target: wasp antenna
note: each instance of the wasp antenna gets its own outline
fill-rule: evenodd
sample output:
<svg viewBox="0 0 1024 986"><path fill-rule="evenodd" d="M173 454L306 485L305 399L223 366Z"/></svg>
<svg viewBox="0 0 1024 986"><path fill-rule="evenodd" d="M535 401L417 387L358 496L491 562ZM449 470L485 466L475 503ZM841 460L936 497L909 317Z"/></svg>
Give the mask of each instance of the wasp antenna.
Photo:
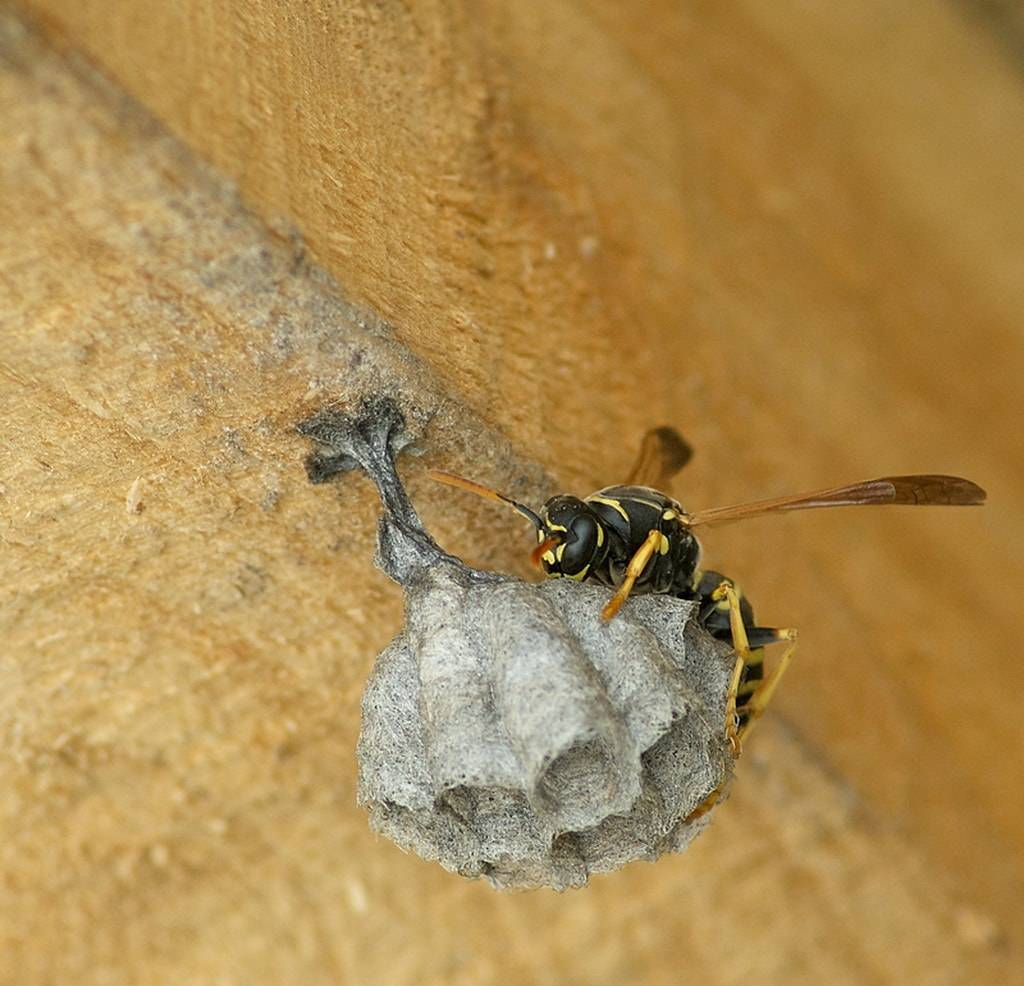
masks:
<svg viewBox="0 0 1024 986"><path fill-rule="evenodd" d="M465 490L484 498L503 503L511 507L529 520L539 530L543 529L542 519L531 509L492 489L457 475L441 471L430 469L427 474L436 481L457 488Z"/></svg>

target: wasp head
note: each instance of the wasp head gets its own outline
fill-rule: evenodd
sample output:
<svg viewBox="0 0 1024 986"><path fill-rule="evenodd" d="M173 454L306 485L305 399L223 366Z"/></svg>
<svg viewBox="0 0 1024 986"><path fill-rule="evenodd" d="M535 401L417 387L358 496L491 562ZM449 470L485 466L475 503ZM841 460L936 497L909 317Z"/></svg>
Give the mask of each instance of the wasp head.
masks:
<svg viewBox="0 0 1024 986"><path fill-rule="evenodd" d="M603 561L608 549L608 540L600 519L584 501L572 495L560 495L549 499L540 512L541 525L538 529L538 545L531 557L551 577L566 577L578 580L584 579L591 568Z"/></svg>
<svg viewBox="0 0 1024 986"><path fill-rule="evenodd" d="M431 475L435 480L473 493L484 498L504 503L529 520L537 530L538 544L531 556L533 563L541 566L549 576L583 580L591 569L602 562L607 555L609 539L600 519L584 501L572 495L560 495L547 500L539 515L528 507L497 491L456 475L432 470Z"/></svg>

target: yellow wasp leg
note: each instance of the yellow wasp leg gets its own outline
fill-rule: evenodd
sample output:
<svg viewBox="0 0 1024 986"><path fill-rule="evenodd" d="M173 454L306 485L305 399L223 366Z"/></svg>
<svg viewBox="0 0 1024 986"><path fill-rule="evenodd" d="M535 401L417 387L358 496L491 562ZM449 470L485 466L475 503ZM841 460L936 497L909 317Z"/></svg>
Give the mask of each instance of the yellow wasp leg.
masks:
<svg viewBox="0 0 1024 986"><path fill-rule="evenodd" d="M716 601L726 600L729 606L730 626L736 657L726 702L726 734L732 748L734 757L738 757L755 721L763 714L792 658L797 646L797 631L791 628L775 631L776 641L788 640L789 644L771 673L760 684L743 708L744 724L738 730L736 724L736 702L742 670L751 654L746 629L743 623L738 594L730 582L724 580L713 592L711 598ZM724 793L724 783L714 789L686 818L687 822L695 821L712 809Z"/></svg>
<svg viewBox="0 0 1024 986"><path fill-rule="evenodd" d="M724 581L712 592L711 600L718 602L726 600L729 606L730 628L736 658L727 694L725 731L734 756L738 757L741 751L741 738L737 729L736 718L737 698L742 672L751 654L748 638L742 616L738 594L731 582Z"/></svg>
<svg viewBox="0 0 1024 986"><path fill-rule="evenodd" d="M663 536L659 530L655 529L650 531L642 545L636 551L628 564L624 580L615 593L602 609L601 615L603 619L610 620L615 616L629 595L636 581L640 577L651 558L660 547Z"/></svg>
<svg viewBox="0 0 1024 986"><path fill-rule="evenodd" d="M788 666L797 647L797 630L793 628L776 630L776 641L787 640L789 643L772 671L760 684L743 709L745 721L739 732L740 742L745 741L757 719L761 716L769 703L779 682Z"/></svg>

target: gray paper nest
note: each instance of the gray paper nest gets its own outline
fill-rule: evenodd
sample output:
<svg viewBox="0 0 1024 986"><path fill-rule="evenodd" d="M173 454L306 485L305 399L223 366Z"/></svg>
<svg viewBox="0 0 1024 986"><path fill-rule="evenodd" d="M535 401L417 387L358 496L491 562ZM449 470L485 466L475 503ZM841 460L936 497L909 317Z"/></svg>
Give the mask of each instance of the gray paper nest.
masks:
<svg viewBox="0 0 1024 986"><path fill-rule="evenodd" d="M440 549L423 528L397 476L393 460L404 443L402 417L392 400L366 400L356 414L323 411L299 426L320 448L306 463L313 483L358 465L376 482L385 510L378 529L377 565L405 589L406 625L378 657L362 698L362 731L357 745L359 802L367 807L372 827L401 846L467 877L486 876L497 888L578 887L592 874L685 848L706 824L709 815L688 823L687 815L731 775L733 761L722 729L731 655L700 628L693 603L662 596L632 597L617 618L605 624L598 616L609 590L562 579L533 584L508 576L475 570Z"/></svg>

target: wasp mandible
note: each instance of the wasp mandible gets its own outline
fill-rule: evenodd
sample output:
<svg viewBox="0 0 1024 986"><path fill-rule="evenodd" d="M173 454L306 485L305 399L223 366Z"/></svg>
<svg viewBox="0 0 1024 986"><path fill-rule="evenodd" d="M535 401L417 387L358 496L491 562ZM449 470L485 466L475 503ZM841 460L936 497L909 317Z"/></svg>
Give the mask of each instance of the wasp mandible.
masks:
<svg viewBox="0 0 1024 986"><path fill-rule="evenodd" d="M673 428L660 427L645 434L638 459L625 484L606 487L585 498L562 494L550 498L538 513L499 492L453 474L431 471L433 479L509 505L535 525L538 543L530 559L551 577L596 581L615 590L601 612L605 620L613 618L631 593L662 593L699 603L699 622L713 636L732 645L736 656L726 705L726 734L736 754L770 700L795 651L797 630L757 627L751 605L732 581L717 572L700 570L701 548L693 529L784 511L879 504L976 506L985 502L986 492L970 480L947 475L916 475L884 477L843 486L690 513L662 490L692 456L692 449ZM788 644L771 673L765 678L763 647L776 641Z"/></svg>

